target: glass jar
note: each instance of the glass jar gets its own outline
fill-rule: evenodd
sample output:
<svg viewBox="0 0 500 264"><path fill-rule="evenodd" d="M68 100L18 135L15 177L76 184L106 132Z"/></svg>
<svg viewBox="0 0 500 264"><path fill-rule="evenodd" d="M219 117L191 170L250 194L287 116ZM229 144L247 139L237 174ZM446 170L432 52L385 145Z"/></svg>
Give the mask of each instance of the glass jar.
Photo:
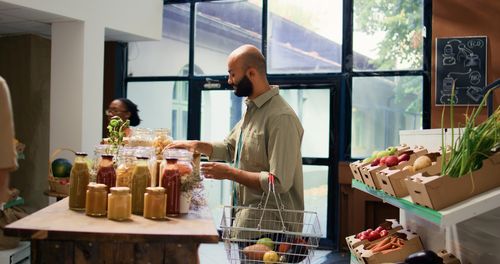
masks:
<svg viewBox="0 0 500 264"><path fill-rule="evenodd" d="M129 219L131 216L131 203L132 197L130 193L130 189L127 187L111 187L108 196L108 207L107 218L111 220L123 221Z"/></svg>
<svg viewBox="0 0 500 264"><path fill-rule="evenodd" d="M156 165L157 163L155 151L156 150L152 147L138 147L136 148L135 149L135 154L133 154L137 157L148 157L148 165L150 172L151 176L148 187L151 187L158 186L157 182L158 177L158 173L159 173Z"/></svg>
<svg viewBox="0 0 500 264"><path fill-rule="evenodd" d="M96 145L94 149L94 155L92 160L92 164L90 170L90 182L95 182L98 169L99 169L99 164L101 160L101 156L104 154L108 154L110 150L111 146L102 144L100 145Z"/></svg>
<svg viewBox="0 0 500 264"><path fill-rule="evenodd" d="M107 187L105 184L89 183L87 188L86 197L86 205L85 209L86 215L93 216L102 216L106 215L107 203Z"/></svg>
<svg viewBox="0 0 500 264"><path fill-rule="evenodd" d="M170 130L167 128L159 128L154 130L154 136L153 145L155 149L155 153L157 157L158 160L160 160L164 157L162 157L162 153L165 147L171 143L173 142L173 138L170 135Z"/></svg>
<svg viewBox="0 0 500 264"><path fill-rule="evenodd" d="M90 176L88 164L86 160L87 153L83 152L77 152L70 174L70 179L69 202L69 208L73 210L85 210L85 201L86 191Z"/></svg>
<svg viewBox="0 0 500 264"><path fill-rule="evenodd" d="M104 155L101 155L101 160L99 164L99 168L97 172L96 181L98 183L105 184L107 187L108 192L111 187L115 187L116 183L116 173L113 164L113 155L106 154L102 154Z"/></svg>
<svg viewBox="0 0 500 264"><path fill-rule="evenodd" d="M134 128L132 135L129 140L129 146L134 147L143 146L148 147L152 147L153 145L153 138L154 138L152 130L145 128L136 128L135 130Z"/></svg>
<svg viewBox="0 0 500 264"><path fill-rule="evenodd" d="M116 187L127 187L131 188L131 184L132 174L134 170L136 162L136 159L134 155L135 151L134 148L125 147L120 149L118 156L117 161L118 166L116 170Z"/></svg>
<svg viewBox="0 0 500 264"><path fill-rule="evenodd" d="M137 157L137 163L132 174L131 188L132 200L132 213L135 214L142 215L144 208L144 193L146 192L146 188L150 185L151 176L148 164L148 157Z"/></svg>
<svg viewBox="0 0 500 264"><path fill-rule="evenodd" d="M162 187L147 187L144 196L144 210L143 217L150 219L164 219L166 215L166 205L167 197L165 193L165 189Z"/></svg>
<svg viewBox="0 0 500 264"><path fill-rule="evenodd" d="M177 159L167 158L165 166L163 170L161 182L161 187L165 188L166 193L167 197L166 211L167 215L179 215L180 197L180 177L179 170L177 166Z"/></svg>

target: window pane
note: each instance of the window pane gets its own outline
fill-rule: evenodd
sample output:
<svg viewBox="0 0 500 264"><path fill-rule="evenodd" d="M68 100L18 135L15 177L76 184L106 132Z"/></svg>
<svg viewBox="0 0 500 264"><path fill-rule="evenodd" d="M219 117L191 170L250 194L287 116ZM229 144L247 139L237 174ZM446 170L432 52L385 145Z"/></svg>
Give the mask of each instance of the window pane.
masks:
<svg viewBox="0 0 500 264"><path fill-rule="evenodd" d="M195 63L201 67L206 75L223 75L227 74L227 56L236 48L244 44L251 44L261 48L262 9L254 4L244 1L231 2L221 1L216 1L212 2L196 3L196 12L195 43L194 59Z"/></svg>
<svg viewBox="0 0 500 264"><path fill-rule="evenodd" d="M329 154L329 126L330 100L329 89L280 89L280 94L294 110L299 118L304 129L304 134L302 144L302 157L322 157L327 158Z"/></svg>
<svg viewBox="0 0 500 264"><path fill-rule="evenodd" d="M328 195L328 166L303 165L304 185L304 196L305 210L310 211L317 212L323 237L326 237L327 219Z"/></svg>
<svg viewBox="0 0 500 264"><path fill-rule="evenodd" d="M413 69L417 70L423 68L423 0L384 0L380 1L366 0L354 0L353 43L353 52L354 70L409 70Z"/></svg>
<svg viewBox="0 0 500 264"><path fill-rule="evenodd" d="M328 157L329 131L329 89L280 89L280 95L287 101L297 114L304 128L304 135L302 145L302 155L305 157ZM246 110L246 106L242 98L236 97L232 91L202 91L201 140L214 141L221 141L227 136L234 125L240 120L242 115Z"/></svg>
<svg viewBox="0 0 500 264"><path fill-rule="evenodd" d="M373 151L387 148L389 146L397 145L399 140L399 130L418 129L422 129L422 113L423 81L421 76L408 76L404 77L353 77L352 92L351 144L351 158L363 158L371 155Z"/></svg>
<svg viewBox="0 0 500 264"><path fill-rule="evenodd" d="M189 26L190 14L189 10L190 4L174 4L164 5L163 16L163 26L162 41L156 41L132 42L128 44L128 76L187 76L187 71L182 68L189 62Z"/></svg>
<svg viewBox="0 0 500 264"><path fill-rule="evenodd" d="M341 71L342 37L342 0L311 0L307 1L299 0L275 0L269 1L268 30L268 61L267 59L268 72L273 73L300 73L337 72Z"/></svg>
<svg viewBox="0 0 500 264"><path fill-rule="evenodd" d="M138 105L140 118L142 119L141 123L138 127L151 128L170 128L175 139L187 139L187 120L183 118L182 113L188 110L188 101L181 98L173 99L173 95L174 87L181 87L187 91L187 82L183 81L177 81L173 82L129 82L127 89L127 97Z"/></svg>
<svg viewBox="0 0 500 264"><path fill-rule="evenodd" d="M241 119L242 115L246 109L243 98L235 96L233 91L226 90L222 91L202 91L201 123L201 133L200 137L202 141L221 141L226 138L226 137L237 122Z"/></svg>

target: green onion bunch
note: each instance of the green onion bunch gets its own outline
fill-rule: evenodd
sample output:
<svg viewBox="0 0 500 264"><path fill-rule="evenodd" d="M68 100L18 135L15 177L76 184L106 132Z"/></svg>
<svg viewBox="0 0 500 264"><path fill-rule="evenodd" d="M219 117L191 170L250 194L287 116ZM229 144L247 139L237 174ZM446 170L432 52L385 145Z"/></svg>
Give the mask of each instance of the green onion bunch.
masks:
<svg viewBox="0 0 500 264"><path fill-rule="evenodd" d="M489 118L484 122L476 126L476 119L478 115L482 110L486 102L486 100L493 90L491 89L485 95L478 108L474 110L470 116L466 116L466 120L465 127L459 139L455 142L453 128L453 99L450 106L450 110L452 130L452 144L450 156L446 158L446 149L444 141L444 130L442 134L442 168L441 175L447 175L451 177L458 178L481 168L483 160L497 152L500 145L500 108L499 106ZM455 86L453 82L452 97L454 99ZM440 126L443 126L444 110Z"/></svg>

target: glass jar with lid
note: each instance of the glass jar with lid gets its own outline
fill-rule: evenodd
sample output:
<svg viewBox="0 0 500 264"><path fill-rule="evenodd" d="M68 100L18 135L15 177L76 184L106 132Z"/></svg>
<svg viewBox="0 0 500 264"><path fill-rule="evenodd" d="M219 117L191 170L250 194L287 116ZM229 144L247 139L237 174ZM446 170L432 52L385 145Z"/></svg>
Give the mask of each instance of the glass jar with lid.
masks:
<svg viewBox="0 0 500 264"><path fill-rule="evenodd" d="M143 146L147 146L152 147L153 145L153 140L154 136L152 130L147 128L135 128L132 133L132 135L129 140L129 146L134 147Z"/></svg>
<svg viewBox="0 0 500 264"><path fill-rule="evenodd" d="M113 155L108 154L104 154L102 155L101 156L101 160L99 164L99 168L97 172L96 181L98 183L105 184L107 187L108 192L110 187L115 187L116 183L116 173L114 168Z"/></svg>
<svg viewBox="0 0 500 264"><path fill-rule="evenodd" d="M167 197L167 215L173 215L181 213L180 210L180 198L181 192L187 192L191 191L195 181L193 181L192 152L182 149L168 149L164 151L165 163L161 180L161 186L166 189Z"/></svg>
<svg viewBox="0 0 500 264"><path fill-rule="evenodd" d="M132 202L132 213L135 214L142 215L144 208L144 196L146 189L150 184L151 175L148 164L148 157L137 157L137 161L136 165L132 174L131 186Z"/></svg>
<svg viewBox="0 0 500 264"><path fill-rule="evenodd" d="M90 176L88 164L86 159L87 153L83 152L77 152L70 174L70 179L69 202L69 208L73 210L85 210L86 191Z"/></svg>
<svg viewBox="0 0 500 264"><path fill-rule="evenodd" d="M87 188L86 197L86 205L85 209L86 215L93 216L102 216L106 215L107 211L107 187L105 184L89 183Z"/></svg>
<svg viewBox="0 0 500 264"><path fill-rule="evenodd" d="M92 160L92 164L90 170L90 182L95 182L98 169L99 169L99 164L101 160L101 155L110 153L111 149L111 145L103 144L99 145L96 145L94 149L94 155Z"/></svg>
<svg viewBox="0 0 500 264"><path fill-rule="evenodd" d="M144 210L143 217L150 219L156 219L160 220L165 218L166 214L166 200L167 198L165 193L165 189L162 187L147 187L144 196Z"/></svg>
<svg viewBox="0 0 500 264"><path fill-rule="evenodd" d="M167 128L158 128L153 130L154 134L153 147L155 148L155 152L158 160L162 160L162 153L165 147L171 143L173 142L173 138L170 135L170 130Z"/></svg>
<svg viewBox="0 0 500 264"><path fill-rule="evenodd" d="M151 147L136 147L135 150L135 156L138 157L148 157L148 162L147 162L150 172L151 175L148 187L151 186L151 187L158 186L158 178L159 171L158 169L156 156L155 152L155 148Z"/></svg>
<svg viewBox="0 0 500 264"><path fill-rule="evenodd" d="M132 198L130 193L130 189L127 187L111 187L108 196L108 207L107 218L111 220L123 221L131 218L131 202Z"/></svg>
<svg viewBox="0 0 500 264"><path fill-rule="evenodd" d="M132 174L136 164L135 149L130 147L122 147L119 152L117 158L116 179L116 187L127 187L131 188L131 184Z"/></svg>

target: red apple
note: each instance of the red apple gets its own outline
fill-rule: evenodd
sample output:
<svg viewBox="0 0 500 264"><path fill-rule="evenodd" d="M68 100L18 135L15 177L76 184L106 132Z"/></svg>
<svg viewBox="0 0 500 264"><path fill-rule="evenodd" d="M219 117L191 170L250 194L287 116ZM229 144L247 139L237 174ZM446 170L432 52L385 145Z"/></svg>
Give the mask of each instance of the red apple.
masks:
<svg viewBox="0 0 500 264"><path fill-rule="evenodd" d="M370 165L372 166L376 166L379 165L381 158L376 158L376 159L372 161Z"/></svg>
<svg viewBox="0 0 500 264"><path fill-rule="evenodd" d="M387 236L388 235L388 231L387 230L384 230L380 231L380 236L383 237Z"/></svg>
<svg viewBox="0 0 500 264"><path fill-rule="evenodd" d="M386 155L386 157L382 157L380 160L379 165L385 165L385 164L387 157Z"/></svg>
<svg viewBox="0 0 500 264"><path fill-rule="evenodd" d="M368 238L369 241L373 241L380 238L381 237L379 233L375 231L374 231L370 232L370 233L367 238Z"/></svg>
<svg viewBox="0 0 500 264"><path fill-rule="evenodd" d="M404 153L398 156L398 160L399 162L403 161L407 161L410 160L410 155L406 153Z"/></svg>
<svg viewBox="0 0 500 264"><path fill-rule="evenodd" d="M382 230L386 230L381 226L378 227L374 230L378 232L380 233Z"/></svg>
<svg viewBox="0 0 500 264"><path fill-rule="evenodd" d="M397 165L398 163L399 162L397 157L395 156L389 156L385 159L385 163L387 167L391 167Z"/></svg>

